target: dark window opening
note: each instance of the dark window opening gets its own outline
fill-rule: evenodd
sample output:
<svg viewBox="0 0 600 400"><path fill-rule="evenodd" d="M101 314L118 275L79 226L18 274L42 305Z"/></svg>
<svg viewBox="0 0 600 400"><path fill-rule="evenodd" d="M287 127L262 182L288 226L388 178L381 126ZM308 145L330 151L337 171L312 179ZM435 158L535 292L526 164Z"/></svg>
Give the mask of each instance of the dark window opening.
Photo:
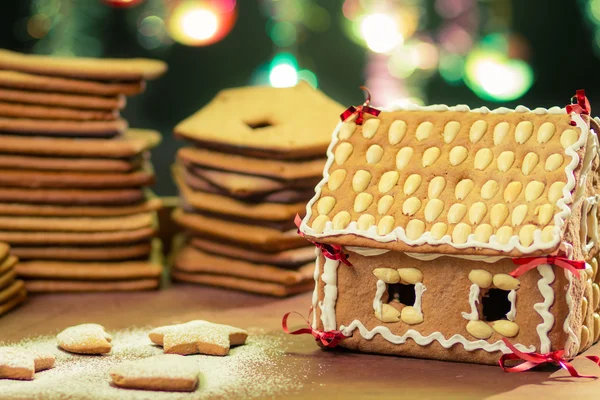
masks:
<svg viewBox="0 0 600 400"><path fill-rule="evenodd" d="M485 293L484 293L481 300L482 308L483 320L489 322L506 319L506 314L511 310L511 304L508 298L509 291L498 289L490 289Z"/></svg>
<svg viewBox="0 0 600 400"><path fill-rule="evenodd" d="M394 301L398 302L407 306L413 306L415 302L416 295L415 290L415 284L405 284L398 283L394 284L388 284L388 303Z"/></svg>
<svg viewBox="0 0 600 400"><path fill-rule="evenodd" d="M266 120L258 120L260 121L256 121L246 122L246 123L251 129L255 130L272 126L273 125L270 121Z"/></svg>

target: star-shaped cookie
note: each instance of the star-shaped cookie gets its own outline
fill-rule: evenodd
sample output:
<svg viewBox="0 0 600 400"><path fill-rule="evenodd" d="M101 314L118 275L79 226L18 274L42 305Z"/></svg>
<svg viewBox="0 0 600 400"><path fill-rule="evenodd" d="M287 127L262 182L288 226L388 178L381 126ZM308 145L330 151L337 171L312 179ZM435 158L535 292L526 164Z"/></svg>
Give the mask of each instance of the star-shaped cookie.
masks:
<svg viewBox="0 0 600 400"><path fill-rule="evenodd" d="M124 362L114 367L109 372L115 386L143 390L180 391L192 392L197 388L199 379L200 369L199 364L197 360L174 354L162 355L143 359Z"/></svg>
<svg viewBox="0 0 600 400"><path fill-rule="evenodd" d="M112 347L111 343L112 339L111 335L106 332L102 325L90 323L68 327L57 335L57 340L60 348L70 353L85 354L105 354L110 352Z"/></svg>
<svg viewBox="0 0 600 400"><path fill-rule="evenodd" d="M45 354L33 352L15 348L5 347L0 347L0 379L33 380L35 372L53 368L55 363L55 357L51 354Z"/></svg>
<svg viewBox="0 0 600 400"><path fill-rule="evenodd" d="M215 324L207 321L199 320L195 320L183 324L173 325L156 328L149 333L149 337L152 342L163 347L165 353L186 355L197 354L218 355L220 356L227 355L231 346L244 345L248 335L247 331L227 325Z"/></svg>

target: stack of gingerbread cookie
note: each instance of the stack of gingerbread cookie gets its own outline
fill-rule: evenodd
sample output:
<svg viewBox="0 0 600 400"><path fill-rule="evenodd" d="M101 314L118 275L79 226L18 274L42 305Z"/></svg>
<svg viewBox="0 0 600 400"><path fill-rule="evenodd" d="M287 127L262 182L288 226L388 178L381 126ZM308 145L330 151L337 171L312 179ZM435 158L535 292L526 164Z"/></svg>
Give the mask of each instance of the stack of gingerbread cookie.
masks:
<svg viewBox="0 0 600 400"><path fill-rule="evenodd" d="M331 129L343 107L304 83L292 88L248 87L221 91L208 105L175 127L175 134L192 141L195 146L182 148L178 153L173 175L180 190L183 206L174 212L174 219L188 231L188 237L174 249L180 249L174 258L172 275L177 280L212 285L277 296L284 296L309 290L312 286L314 247L298 235L294 222L295 214L304 214L306 201L314 194L313 185L321 179Z"/></svg>
<svg viewBox="0 0 600 400"><path fill-rule="evenodd" d="M0 242L0 316L5 314L25 301L27 295L27 291L22 280L17 279L15 268L18 262L18 258L11 254L9 245L5 243Z"/></svg>
<svg viewBox="0 0 600 400"><path fill-rule="evenodd" d="M146 188L154 182L154 174L147 152L160 142L160 135L153 131L129 128L127 122L118 115L125 105L125 96L142 92L148 79L157 78L165 72L167 66L161 61L138 59L133 60L60 58L21 54L0 49L0 241L9 243L21 262L16 269L29 291L91 291L147 289L157 287L160 275L160 243L156 243L156 211L161 205L160 200L152 197Z"/></svg>

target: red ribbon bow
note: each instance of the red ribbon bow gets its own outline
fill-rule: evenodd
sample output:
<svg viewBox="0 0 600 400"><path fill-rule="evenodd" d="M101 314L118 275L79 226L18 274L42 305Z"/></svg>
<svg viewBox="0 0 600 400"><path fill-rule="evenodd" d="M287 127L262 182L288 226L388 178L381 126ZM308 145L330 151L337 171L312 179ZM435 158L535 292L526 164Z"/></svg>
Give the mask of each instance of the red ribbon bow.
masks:
<svg viewBox="0 0 600 400"><path fill-rule="evenodd" d="M585 89L581 89L576 91L576 95L572 97L571 102L573 104L566 105L566 111L568 114L575 113L579 114L590 115L591 111L591 107L589 101L585 95ZM575 126L576 125L574 121L571 121L571 125Z"/></svg>
<svg viewBox="0 0 600 400"><path fill-rule="evenodd" d="M337 330L329 331L320 331L312 328L311 323L300 314L296 312L288 312L283 316L282 323L282 328L285 333L294 335L307 334L311 334L315 339L315 341L319 342L324 346L330 348L336 347L339 342L346 337L342 332ZM290 332L290 331L287 325L287 320L291 314L296 314L303 318L306 322L308 326L307 328L302 328L295 331ZM313 310L311 306L308 316L309 318Z"/></svg>
<svg viewBox="0 0 600 400"><path fill-rule="evenodd" d="M355 121L357 125L362 125L364 118L364 112L375 116L379 115L381 111L371 107L369 105L371 98L369 90L365 87L361 85L360 89L366 91L366 99L363 105L357 107L351 106L341 114L340 119L341 117L342 122L355 115L357 116Z"/></svg>
<svg viewBox="0 0 600 400"><path fill-rule="evenodd" d="M330 244L326 244L312 241L307 239L312 243L318 248L320 249L324 257L341 262L348 266L353 266L348 260L348 254L344 253L342 246L338 245ZM300 226L303 219L297 214L294 221L298 229L298 234L305 238L304 233L300 231Z"/></svg>
<svg viewBox="0 0 600 400"><path fill-rule="evenodd" d="M563 358L565 351L561 350L543 354L533 352L531 353L525 353L520 351L515 347L505 338L502 339L505 344L512 352L512 354L503 354L499 360L499 364L504 372L523 372L531 369L539 365L550 363L555 364L568 371L572 377L583 378L591 378L595 379L598 377L594 376L580 375L569 361ZM506 367L505 362L510 360L523 360L524 362L513 367ZM600 366L600 357L596 356L587 356L585 357Z"/></svg>
<svg viewBox="0 0 600 400"><path fill-rule="evenodd" d="M580 278L579 270L585 270L585 261L571 260L563 257L547 256L545 257L536 257L514 258L512 260L514 264L519 266L509 274L515 278L516 278L522 275L528 271L540 265L547 264L555 265L570 271L578 278Z"/></svg>

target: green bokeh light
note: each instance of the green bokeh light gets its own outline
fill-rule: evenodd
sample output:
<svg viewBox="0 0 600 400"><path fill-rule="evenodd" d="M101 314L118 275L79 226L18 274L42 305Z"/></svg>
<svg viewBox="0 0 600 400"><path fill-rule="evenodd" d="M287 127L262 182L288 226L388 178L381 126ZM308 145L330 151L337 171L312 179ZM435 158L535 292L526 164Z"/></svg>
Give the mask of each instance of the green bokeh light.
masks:
<svg viewBox="0 0 600 400"><path fill-rule="evenodd" d="M471 52L467 58L465 64L465 74L464 79L467 86L482 99L493 101L509 101L517 99L524 95L529 89L533 82L533 72L530 66L524 60L513 59L507 58L506 53L480 48Z"/></svg>
<svg viewBox="0 0 600 400"><path fill-rule="evenodd" d="M296 28L292 23L285 21L280 21L272 24L269 34L274 44L280 47L286 47L290 46L295 43L297 39L297 35Z"/></svg>
<svg viewBox="0 0 600 400"><path fill-rule="evenodd" d="M464 65L464 58L456 54L449 53L440 55L439 70L440 74L444 80L450 84L454 85L458 84L462 81L463 77Z"/></svg>
<svg viewBox="0 0 600 400"><path fill-rule="evenodd" d="M314 88L318 88L318 80L316 74L309 70L305 69L298 71L298 79L306 82L311 86Z"/></svg>

